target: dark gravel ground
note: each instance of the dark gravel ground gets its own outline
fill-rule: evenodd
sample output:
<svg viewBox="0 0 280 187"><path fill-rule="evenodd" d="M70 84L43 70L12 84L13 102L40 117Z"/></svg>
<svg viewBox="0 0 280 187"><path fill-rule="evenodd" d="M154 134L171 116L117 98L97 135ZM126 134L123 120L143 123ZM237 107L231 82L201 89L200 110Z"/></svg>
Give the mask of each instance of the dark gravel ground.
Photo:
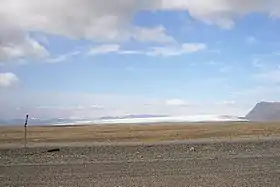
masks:
<svg viewBox="0 0 280 187"><path fill-rule="evenodd" d="M154 145L111 145L79 146L75 147L65 146L59 147L61 151L50 153L46 152L50 147L38 147L28 148L26 157L24 155L24 150L19 148L4 148L0 149L0 186L24 186L28 187L53 186L99 186L103 187L112 186L194 186L219 186L223 187L228 186L245 187L269 187L280 186L280 140L268 140L264 141L225 142L205 143L186 143ZM192 146L196 150L191 150Z"/></svg>

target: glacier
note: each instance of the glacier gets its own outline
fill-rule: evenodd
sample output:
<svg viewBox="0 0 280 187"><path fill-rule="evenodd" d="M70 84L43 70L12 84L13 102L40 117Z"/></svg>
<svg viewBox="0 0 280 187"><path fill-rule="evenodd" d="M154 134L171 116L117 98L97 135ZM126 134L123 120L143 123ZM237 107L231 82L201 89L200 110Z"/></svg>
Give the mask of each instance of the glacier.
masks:
<svg viewBox="0 0 280 187"><path fill-rule="evenodd" d="M241 117L233 116L210 115L194 115L192 116L171 116L161 117L141 118L130 118L120 119L118 118L114 119L110 119L94 120L93 123L100 124L117 124L121 123L124 124L143 123L169 123L174 122L172 123L189 122L222 122L233 121L231 122L238 121L247 121L247 120Z"/></svg>
<svg viewBox="0 0 280 187"><path fill-rule="evenodd" d="M166 123L199 122L227 122L248 121L243 117L223 115L206 115L172 116L167 116L145 115L128 115L126 116L109 116L96 119L70 119L66 118L38 119L30 119L28 124L32 126L41 125L50 125L59 126L74 125L109 124L147 124ZM9 120L0 121L0 125L21 125L24 123L24 119L13 119Z"/></svg>

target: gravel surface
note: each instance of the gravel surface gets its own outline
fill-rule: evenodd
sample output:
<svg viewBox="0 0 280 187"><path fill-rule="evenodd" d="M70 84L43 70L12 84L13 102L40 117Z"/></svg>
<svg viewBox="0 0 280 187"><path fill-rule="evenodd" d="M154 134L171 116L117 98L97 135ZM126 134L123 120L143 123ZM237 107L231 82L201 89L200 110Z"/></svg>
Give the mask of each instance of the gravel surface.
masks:
<svg viewBox="0 0 280 187"><path fill-rule="evenodd" d="M23 148L4 148L0 149L0 186L25 186L29 187L52 186L99 186L103 187L112 186L195 186L234 186L238 187L253 186L266 187L280 186L280 140L268 140L266 141L259 141L199 143L189 143L146 145L90 145L74 147L67 146L57 147L38 147L28 148L25 156ZM59 152L46 152L51 148L60 148Z"/></svg>

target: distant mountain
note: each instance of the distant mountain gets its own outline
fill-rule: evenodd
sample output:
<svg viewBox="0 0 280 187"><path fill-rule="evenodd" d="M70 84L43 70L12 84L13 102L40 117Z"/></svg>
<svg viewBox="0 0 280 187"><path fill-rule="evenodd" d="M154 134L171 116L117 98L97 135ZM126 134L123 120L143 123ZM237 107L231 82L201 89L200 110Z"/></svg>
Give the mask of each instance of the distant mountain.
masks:
<svg viewBox="0 0 280 187"><path fill-rule="evenodd" d="M261 102L257 104L256 105L248 114L244 117L250 121L261 121L259 122L266 121L280 121L280 102Z"/></svg>
<svg viewBox="0 0 280 187"><path fill-rule="evenodd" d="M0 119L0 125L14 125L18 126L19 125L23 125L25 121L25 119Z"/></svg>
<svg viewBox="0 0 280 187"><path fill-rule="evenodd" d="M28 125L42 125L59 124L71 123L79 120L75 119L57 118L43 119L32 118L28 120ZM13 126L19 126L24 125L25 119L0 119L0 126L6 125Z"/></svg>

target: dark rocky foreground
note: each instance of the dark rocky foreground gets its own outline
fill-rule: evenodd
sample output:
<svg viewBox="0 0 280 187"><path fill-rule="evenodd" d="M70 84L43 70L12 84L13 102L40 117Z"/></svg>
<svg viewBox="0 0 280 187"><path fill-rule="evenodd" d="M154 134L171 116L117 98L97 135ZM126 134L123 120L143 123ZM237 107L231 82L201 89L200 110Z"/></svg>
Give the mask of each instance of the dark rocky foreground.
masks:
<svg viewBox="0 0 280 187"><path fill-rule="evenodd" d="M29 187L50 186L99 186L103 187L110 186L206 186L219 186L223 187L227 186L246 187L250 186L257 187L267 187L280 186L280 140L271 140L269 141L199 143L184 143L161 145L146 145L138 146L132 145L112 146L96 146L60 147L60 152L45 152L50 148L29 148L25 157L23 149L0 149L0 180L1 186L25 186ZM195 147L194 151L191 147Z"/></svg>

